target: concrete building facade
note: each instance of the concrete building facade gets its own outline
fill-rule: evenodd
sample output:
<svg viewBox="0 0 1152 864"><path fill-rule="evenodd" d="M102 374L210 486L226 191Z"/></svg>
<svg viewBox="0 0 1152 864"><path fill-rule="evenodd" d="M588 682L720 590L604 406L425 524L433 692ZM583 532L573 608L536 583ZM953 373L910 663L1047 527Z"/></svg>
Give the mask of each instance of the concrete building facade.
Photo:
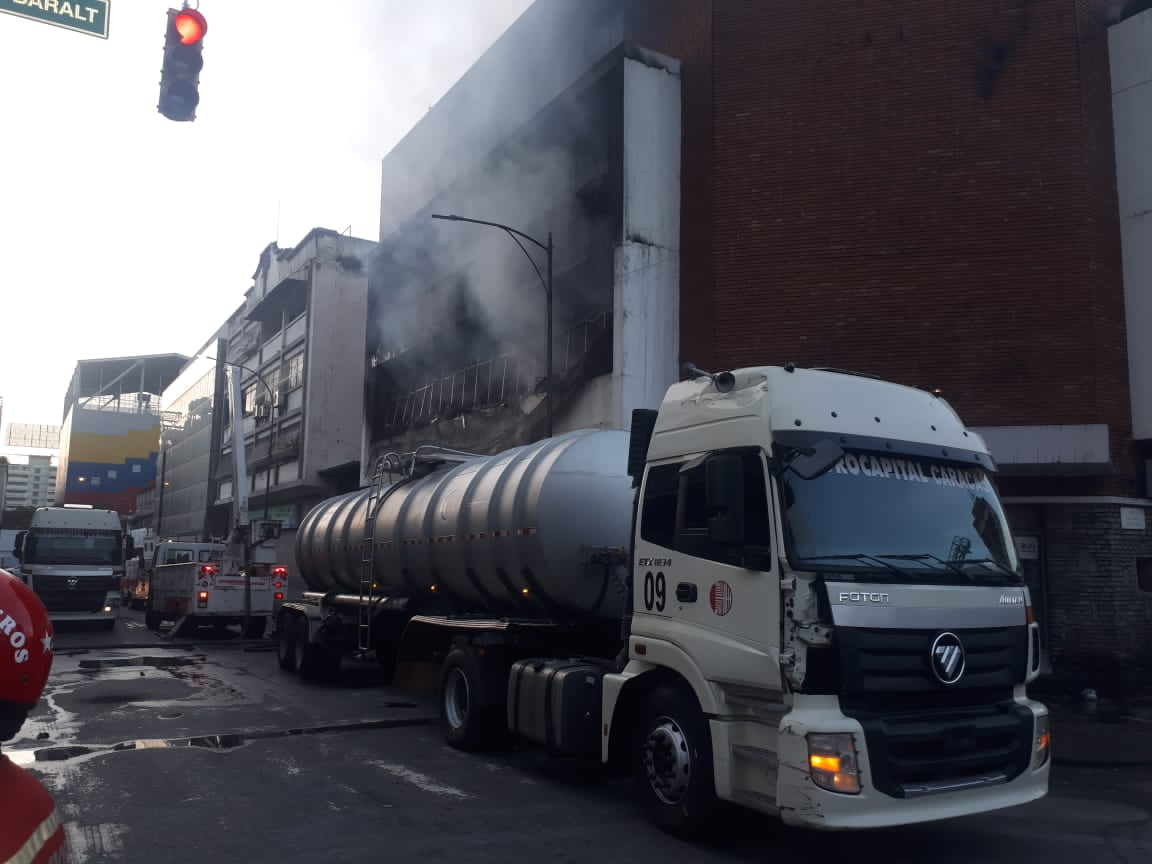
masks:
<svg viewBox="0 0 1152 864"><path fill-rule="evenodd" d="M65 398L54 504L85 504L115 510L127 519L135 514L138 493L155 483L160 436L164 420L160 407L160 397L189 358L180 355L155 355L78 361Z"/></svg>
<svg viewBox="0 0 1152 864"><path fill-rule="evenodd" d="M1024 570L1044 625L1048 666L1060 675L1107 689L1152 663L1152 537L1148 524L1152 359L1146 339L1148 242L1152 13L1147 2L976 0L939 9L909 2L811 3L788 13L756 0L538 0L382 162L381 257L374 270L366 358L366 456L430 441L487 452L541 436L541 280L508 237L496 229L430 219L441 212L503 223L556 243L554 357L583 318L602 313L605 329L576 364L557 363L552 388L557 431L583 425L625 426L631 407L652 406L686 360L708 369L783 362L850 369L940 391L987 439L997 459Z"/></svg>
<svg viewBox="0 0 1152 864"><path fill-rule="evenodd" d="M53 455L8 456L7 482L0 496L3 509L30 508L49 506L54 502L57 467Z"/></svg>
<svg viewBox="0 0 1152 864"><path fill-rule="evenodd" d="M651 404L676 377L680 227L680 136L682 99L679 62L632 40L632 9L625 2L540 0L526 13L383 161L380 251L369 301L366 453L375 454L432 440L488 453L548 434L547 395L551 392L553 431L592 426L624 427L633 408ZM487 226L432 220L437 213L505 224L545 245L553 238L552 382L547 381L547 257L539 247Z"/></svg>
<svg viewBox="0 0 1152 864"><path fill-rule="evenodd" d="M292 249L270 244L262 253L244 302L225 323L216 346L212 416L208 426L216 453L204 476L212 477L211 506L207 523L209 536L225 537L230 532L234 497L233 422L240 422L245 448L249 518L262 519L265 514L281 523L281 557L291 561L293 531L307 509L332 494L356 488L360 472L363 406L363 362L368 274L367 263L378 244L317 227ZM235 364L242 402L241 416L233 417L224 365Z"/></svg>
<svg viewBox="0 0 1152 864"><path fill-rule="evenodd" d="M161 539L210 540L209 512L214 500L212 496L213 423L217 376L215 362L198 356L193 358L161 396L165 420L161 435L156 485L138 496L137 509L149 509L153 515L151 524Z"/></svg>

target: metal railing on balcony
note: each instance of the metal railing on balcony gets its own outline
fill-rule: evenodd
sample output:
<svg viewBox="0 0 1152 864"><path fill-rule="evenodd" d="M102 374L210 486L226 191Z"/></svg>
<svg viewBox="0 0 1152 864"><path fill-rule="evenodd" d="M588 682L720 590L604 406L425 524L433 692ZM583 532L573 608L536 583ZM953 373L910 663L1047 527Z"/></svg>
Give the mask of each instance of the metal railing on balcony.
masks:
<svg viewBox="0 0 1152 864"><path fill-rule="evenodd" d="M476 363L398 396L391 412L391 426L395 429L411 428L471 412L497 408L523 398L537 391L543 375L543 365L539 361L510 354ZM555 375L560 378L580 362L588 353L599 336L609 328L609 313L603 312L577 323L563 333L553 359Z"/></svg>

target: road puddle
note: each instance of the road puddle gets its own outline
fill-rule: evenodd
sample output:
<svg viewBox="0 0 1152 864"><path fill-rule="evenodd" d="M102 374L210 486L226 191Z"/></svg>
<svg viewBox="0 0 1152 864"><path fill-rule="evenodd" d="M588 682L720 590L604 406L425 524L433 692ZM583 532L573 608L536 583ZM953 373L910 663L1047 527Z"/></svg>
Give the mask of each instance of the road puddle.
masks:
<svg viewBox="0 0 1152 864"><path fill-rule="evenodd" d="M153 656L115 657L92 660L81 660L78 664L78 670L83 673L92 674L98 674L105 671L139 667L145 667L165 671L190 666L199 666L207 663L207 657L203 654L190 656Z"/></svg>
<svg viewBox="0 0 1152 864"><path fill-rule="evenodd" d="M227 752L256 741L303 736L435 725L437 721L434 717L416 717L370 720L273 730L249 730L219 734L165 739L140 739L109 745L75 745L3 750L4 754L16 764L26 767L34 766L47 768L51 765L84 761L97 756L143 750L174 749L201 749L218 752ZM415 702L390 702L385 706L392 708L418 708Z"/></svg>

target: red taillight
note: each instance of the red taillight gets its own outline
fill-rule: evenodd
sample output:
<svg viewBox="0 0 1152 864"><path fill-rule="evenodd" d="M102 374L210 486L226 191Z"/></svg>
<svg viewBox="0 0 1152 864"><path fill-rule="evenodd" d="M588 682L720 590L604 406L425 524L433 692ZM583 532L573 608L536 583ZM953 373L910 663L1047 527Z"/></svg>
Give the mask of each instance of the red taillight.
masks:
<svg viewBox="0 0 1152 864"><path fill-rule="evenodd" d="M198 608L205 608L207 605L209 594L206 590L198 592L197 601Z"/></svg>
<svg viewBox="0 0 1152 864"><path fill-rule="evenodd" d="M208 598L208 592L204 591L200 591L198 595L198 599L205 602Z"/></svg>
<svg viewBox="0 0 1152 864"><path fill-rule="evenodd" d="M281 592L277 592L274 596L275 596L275 600L283 600L285 595Z"/></svg>
<svg viewBox="0 0 1152 864"><path fill-rule="evenodd" d="M287 567L281 565L277 565L272 569L272 573L274 577L286 578L288 571Z"/></svg>
<svg viewBox="0 0 1152 864"><path fill-rule="evenodd" d="M274 588L279 588L283 587L282 583L278 581L274 583Z"/></svg>
<svg viewBox="0 0 1152 864"><path fill-rule="evenodd" d="M202 565L200 569L201 575L208 576L214 575L216 571L215 565Z"/></svg>

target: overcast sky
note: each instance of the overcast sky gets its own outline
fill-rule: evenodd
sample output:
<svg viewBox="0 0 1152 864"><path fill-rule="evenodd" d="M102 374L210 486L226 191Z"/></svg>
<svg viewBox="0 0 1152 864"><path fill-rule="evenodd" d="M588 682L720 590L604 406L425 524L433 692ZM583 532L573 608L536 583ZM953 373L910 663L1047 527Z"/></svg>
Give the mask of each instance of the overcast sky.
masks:
<svg viewBox="0 0 1152 864"><path fill-rule="evenodd" d="M208 21L197 121L172 123L156 112L166 13L167 0L112 0L108 41L0 13L0 241L4 250L0 294L0 390L4 422L59 423L69 378L78 359L161 353L193 354L243 299L262 248L273 240L290 247L315 225L378 240L380 159L527 7L532 0L276 0L204 0L198 6Z"/></svg>

